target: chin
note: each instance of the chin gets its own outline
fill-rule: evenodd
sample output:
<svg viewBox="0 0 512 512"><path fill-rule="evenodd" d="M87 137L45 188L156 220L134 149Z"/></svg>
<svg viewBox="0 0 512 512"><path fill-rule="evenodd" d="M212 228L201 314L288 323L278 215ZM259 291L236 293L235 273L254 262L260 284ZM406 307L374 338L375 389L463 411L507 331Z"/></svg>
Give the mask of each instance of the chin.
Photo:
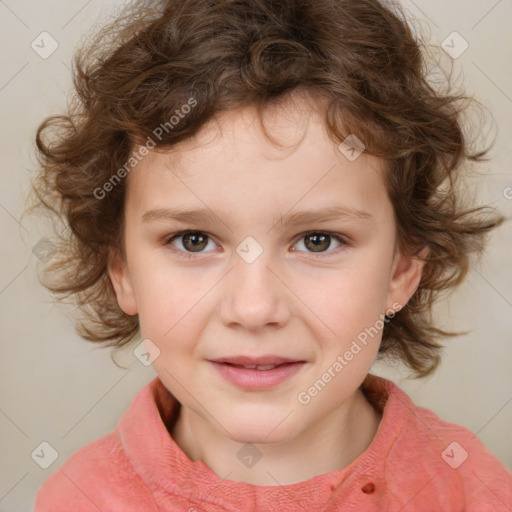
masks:
<svg viewBox="0 0 512 512"><path fill-rule="evenodd" d="M250 417L241 422L232 422L225 426L231 435L229 435L223 430L221 434L236 442L243 444L280 444L285 443L293 439L298 433L290 429L290 425L285 425L286 421L279 425L279 421L274 417L266 419L259 418L257 422L251 421Z"/></svg>
<svg viewBox="0 0 512 512"><path fill-rule="evenodd" d="M268 435L261 432L257 433L245 432L237 432L236 434L229 437L232 441L242 444L267 445L273 445L284 444L291 440L291 436L282 436Z"/></svg>

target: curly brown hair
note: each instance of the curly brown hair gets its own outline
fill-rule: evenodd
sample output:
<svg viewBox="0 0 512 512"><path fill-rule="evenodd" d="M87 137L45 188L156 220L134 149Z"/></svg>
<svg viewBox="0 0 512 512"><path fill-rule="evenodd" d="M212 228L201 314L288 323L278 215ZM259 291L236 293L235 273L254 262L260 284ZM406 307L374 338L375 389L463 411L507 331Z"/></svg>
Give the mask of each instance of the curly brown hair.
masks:
<svg viewBox="0 0 512 512"><path fill-rule="evenodd" d="M123 210L127 164L135 158L134 148L151 140L164 151L195 134L218 113L254 104L260 109L300 89L325 106L325 122L333 141L342 142L349 133L364 141L368 153L390 161L385 184L395 212L398 249L411 252L428 245L421 284L407 305L385 325L379 354L406 362L417 378L431 373L439 362L440 338L457 334L435 327L431 312L439 293L456 287L467 274L470 254L483 252L485 234L504 220L487 207L464 207L457 183L470 162L483 160L488 150L473 150L460 120L471 100L463 94L453 92L447 75L444 91L427 79L425 45L414 35L401 7L370 0L169 0L133 2L76 53L73 64L75 92L64 115L48 117L38 128L36 140L40 170L33 182L34 205L51 210L62 223L59 232L59 251L45 271L45 285L60 298L74 299L84 314L77 322L77 330L83 338L119 348L132 340L139 331L138 316L129 316L120 309L108 273L110 248L123 249ZM168 120L192 98L197 103L174 125Z"/></svg>

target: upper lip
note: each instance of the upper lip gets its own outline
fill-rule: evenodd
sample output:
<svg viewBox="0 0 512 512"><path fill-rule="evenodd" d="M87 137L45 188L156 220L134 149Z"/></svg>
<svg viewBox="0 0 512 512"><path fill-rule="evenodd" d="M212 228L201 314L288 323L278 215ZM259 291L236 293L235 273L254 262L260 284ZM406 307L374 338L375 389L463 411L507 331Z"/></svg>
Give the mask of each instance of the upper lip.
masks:
<svg viewBox="0 0 512 512"><path fill-rule="evenodd" d="M266 355L262 356L255 357L245 356L235 356L223 357L209 360L218 363L226 363L238 365L277 365L286 363L290 363L305 362L301 360L287 358L275 355Z"/></svg>

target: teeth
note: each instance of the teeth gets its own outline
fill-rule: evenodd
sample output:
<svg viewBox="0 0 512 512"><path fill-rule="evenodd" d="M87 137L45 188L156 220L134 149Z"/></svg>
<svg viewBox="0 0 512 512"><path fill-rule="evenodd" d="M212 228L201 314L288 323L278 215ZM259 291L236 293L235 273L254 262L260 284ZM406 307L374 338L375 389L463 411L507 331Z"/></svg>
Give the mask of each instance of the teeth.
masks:
<svg viewBox="0 0 512 512"><path fill-rule="evenodd" d="M274 368L279 365L272 364L268 364L270 365L235 365L242 368L250 369L265 370L269 370Z"/></svg>

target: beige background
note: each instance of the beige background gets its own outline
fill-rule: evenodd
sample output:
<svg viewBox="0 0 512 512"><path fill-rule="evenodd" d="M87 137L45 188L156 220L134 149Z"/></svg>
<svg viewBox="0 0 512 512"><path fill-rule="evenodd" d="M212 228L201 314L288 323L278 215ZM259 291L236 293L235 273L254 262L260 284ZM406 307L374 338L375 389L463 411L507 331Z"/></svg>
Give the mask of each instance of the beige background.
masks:
<svg viewBox="0 0 512 512"><path fill-rule="evenodd" d="M142 365L129 350L122 359L129 369L121 370L111 362L108 350L101 350L77 337L64 307L53 304L47 292L37 282L36 271L39 261L32 250L41 238L53 236L47 227L28 218L21 219L29 178L34 171L33 140L36 127L44 117L63 108L71 81L69 66L74 47L96 18L105 18L106 9L123 3L104 0L69 0L65 2L34 0L0 0L1 81L0 86L2 170L0 196L0 224L2 236L0 275L1 354L0 371L0 511L30 511L38 486L76 450L112 430L138 390L154 376L153 370ZM438 319L444 327L471 330L470 334L449 341L442 366L430 379L406 382L402 371L376 365L375 372L394 380L410 393L417 404L430 408L445 419L469 427L508 468L512 470L512 265L512 222L495 232L480 266L474 266L466 283L457 293L438 307ZM512 0L489 1L465 0L418 0L404 2L410 15L419 19L423 28L429 27L431 42L438 45L455 30L470 44L467 50L454 61L455 71L463 79L467 89L492 111L497 139L492 162L481 167L484 176L471 183L481 199L512 216L511 144L512 80L510 69ZM43 60L30 45L43 30L48 32L60 45L52 55ZM44 440L58 452L58 457L48 469L41 469L30 455Z"/></svg>

